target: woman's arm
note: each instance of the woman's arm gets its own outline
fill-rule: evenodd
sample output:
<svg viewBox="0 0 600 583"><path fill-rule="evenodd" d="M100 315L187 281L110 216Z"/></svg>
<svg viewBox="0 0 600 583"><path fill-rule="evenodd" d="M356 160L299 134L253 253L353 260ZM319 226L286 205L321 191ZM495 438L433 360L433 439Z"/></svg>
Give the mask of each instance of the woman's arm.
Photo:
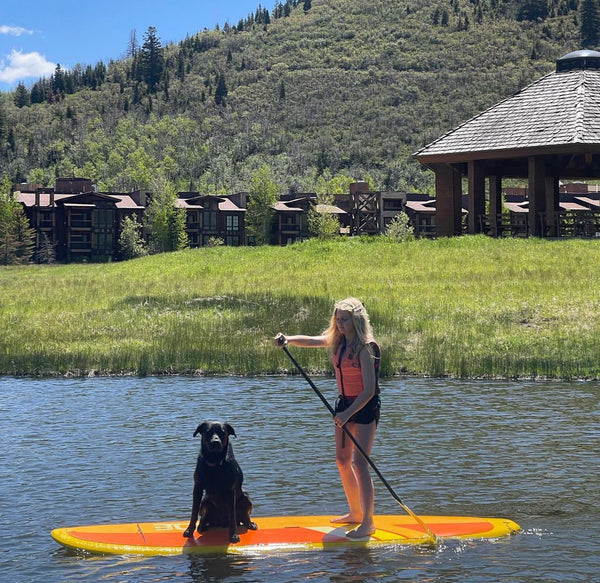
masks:
<svg viewBox="0 0 600 583"><path fill-rule="evenodd" d="M295 335L286 336L279 332L275 337L274 340L276 346L280 346L286 343L300 347L327 347L328 343L326 336L317 336Z"/></svg>

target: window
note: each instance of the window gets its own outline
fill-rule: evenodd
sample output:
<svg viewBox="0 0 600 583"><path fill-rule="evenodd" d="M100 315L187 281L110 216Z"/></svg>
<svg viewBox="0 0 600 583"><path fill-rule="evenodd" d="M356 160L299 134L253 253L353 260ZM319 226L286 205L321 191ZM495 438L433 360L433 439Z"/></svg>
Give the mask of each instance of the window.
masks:
<svg viewBox="0 0 600 583"><path fill-rule="evenodd" d="M208 231L217 231L217 212L213 211L203 211L203 219L204 229Z"/></svg>
<svg viewBox="0 0 600 583"><path fill-rule="evenodd" d="M53 212L49 211L42 211L40 214L40 227L52 227L54 226L54 222L53 218L54 216Z"/></svg>
<svg viewBox="0 0 600 583"><path fill-rule="evenodd" d="M82 249L89 249L90 245L90 234L87 232L80 233L69 233L69 248L73 250Z"/></svg>
<svg viewBox="0 0 600 583"><path fill-rule="evenodd" d="M70 211L69 218L69 223L71 227L90 227L92 222L92 214L90 210L82 210L74 209Z"/></svg>
<svg viewBox="0 0 600 583"><path fill-rule="evenodd" d="M93 223L96 228L113 229L114 215L114 211L111 209L95 209L93 215Z"/></svg>
<svg viewBox="0 0 600 583"><path fill-rule="evenodd" d="M188 228L202 228L202 213L199 211L188 211L186 216L186 220Z"/></svg>
<svg viewBox="0 0 600 583"><path fill-rule="evenodd" d="M389 211L401 211L402 209L402 199L384 199L383 204L383 209Z"/></svg>
<svg viewBox="0 0 600 583"><path fill-rule="evenodd" d="M227 215L226 218L226 230L229 231L238 231L239 229L239 216L235 215Z"/></svg>
<svg viewBox="0 0 600 583"><path fill-rule="evenodd" d="M112 253L113 247L113 237L112 233L94 233L92 240L92 248L95 250Z"/></svg>
<svg viewBox="0 0 600 583"><path fill-rule="evenodd" d="M286 214L283 216L283 220L282 222L284 226L292 227L293 226L294 227L298 225L297 218L295 214Z"/></svg>

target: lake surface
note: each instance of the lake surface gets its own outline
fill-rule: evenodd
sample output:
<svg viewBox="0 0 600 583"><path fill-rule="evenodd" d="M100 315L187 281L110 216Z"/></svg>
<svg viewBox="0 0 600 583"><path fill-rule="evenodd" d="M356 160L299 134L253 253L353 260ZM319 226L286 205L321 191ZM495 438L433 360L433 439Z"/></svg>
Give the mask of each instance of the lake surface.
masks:
<svg viewBox="0 0 600 583"><path fill-rule="evenodd" d="M445 541L437 549L401 546L372 549L350 549L251 556L167 557L78 556L60 547L49 537L51 528L98 523L173 520L188 521L191 502L192 476L200 440L191 436L197 424L208 417L228 420L238 433L233 445L245 475L245 487L254 501L254 516L297 514L337 514L347 510L334 461L333 425L327 411L303 378L149 378L19 379L0 377L0 573L6 582L245 582L437 582L441 583L526 582L600 582L599 506L600 492L599 416L600 383L494 382L429 379L383 380L382 417L372 458L406 505L415 513L507 517L522 525L522 533L498 541ZM376 512L405 513L376 477ZM336 395L333 379L313 379L330 400Z"/></svg>

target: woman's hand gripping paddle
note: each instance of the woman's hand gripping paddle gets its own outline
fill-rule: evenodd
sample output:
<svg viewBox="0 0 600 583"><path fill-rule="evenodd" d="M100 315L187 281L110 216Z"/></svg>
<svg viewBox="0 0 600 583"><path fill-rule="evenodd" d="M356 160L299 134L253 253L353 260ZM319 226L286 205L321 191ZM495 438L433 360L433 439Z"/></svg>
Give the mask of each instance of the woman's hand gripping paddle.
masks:
<svg viewBox="0 0 600 583"><path fill-rule="evenodd" d="M406 506L395 492L368 455L347 428L346 426L342 426L342 429L365 459L376 474L393 497L400 505L424 530L430 537L434 545L438 543L438 536L425 524L426 523ZM278 345L283 349L286 354L311 387L329 411L335 418L335 411L330 404L303 369L287 348L285 337L281 336L277 340Z"/></svg>

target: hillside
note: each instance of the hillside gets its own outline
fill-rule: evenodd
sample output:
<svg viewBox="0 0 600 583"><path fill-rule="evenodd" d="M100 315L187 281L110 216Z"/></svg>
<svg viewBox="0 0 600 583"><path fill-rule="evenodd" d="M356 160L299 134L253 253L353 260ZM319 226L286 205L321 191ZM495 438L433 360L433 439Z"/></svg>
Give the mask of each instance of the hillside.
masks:
<svg viewBox="0 0 600 583"><path fill-rule="evenodd" d="M67 80L83 79L82 86L72 92L64 84L63 71L31 90L43 88L42 103L17 106L17 92L0 94L0 173L7 173L11 180L52 184L56 175L90 177L102 190L123 191L149 187L152 176L161 171L174 181L178 189L212 193L246 191L253 171L268 164L282 192L291 187L300 191L315 191L317 178L343 174L359 179L371 179L376 189L429 189L433 177L412 159L411 153L446 131L541 76L552 71L557 58L579 47L579 13L576 0L529 1L517 0L314 0L307 3L287 0L287 16L260 10L245 22L226 24L160 49L165 65L157 82L139 78L140 56L72 71ZM154 39L160 42L160 22Z"/></svg>

